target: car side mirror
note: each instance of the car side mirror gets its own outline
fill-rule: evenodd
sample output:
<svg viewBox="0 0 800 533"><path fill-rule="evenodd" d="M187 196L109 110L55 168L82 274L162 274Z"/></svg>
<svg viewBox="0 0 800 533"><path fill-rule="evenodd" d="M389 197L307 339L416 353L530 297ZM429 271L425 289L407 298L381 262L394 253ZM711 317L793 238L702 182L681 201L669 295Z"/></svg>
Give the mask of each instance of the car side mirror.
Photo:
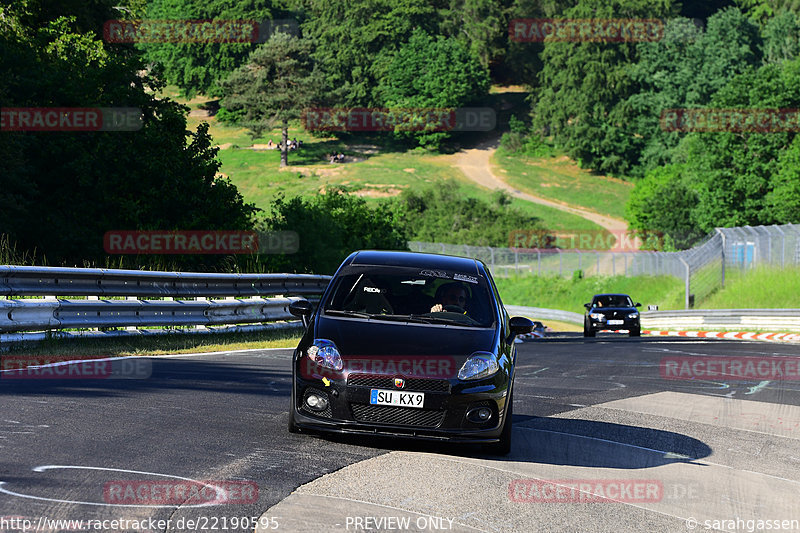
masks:
<svg viewBox="0 0 800 533"><path fill-rule="evenodd" d="M518 316L510 318L509 323L510 334L509 337L509 342L518 335L523 334L530 333L534 327L534 323L530 319L523 317Z"/></svg>
<svg viewBox="0 0 800 533"><path fill-rule="evenodd" d="M290 303L289 308L289 312L294 316L301 318L304 327L308 327L310 317L313 312L313 307L311 303L306 300L298 300Z"/></svg>
<svg viewBox="0 0 800 533"><path fill-rule="evenodd" d="M642 305L641 303L637 302L636 304L635 302L635 307L641 307Z"/></svg>
<svg viewBox="0 0 800 533"><path fill-rule="evenodd" d="M591 303L586 303L582 305L587 309L587 310L591 308Z"/></svg>

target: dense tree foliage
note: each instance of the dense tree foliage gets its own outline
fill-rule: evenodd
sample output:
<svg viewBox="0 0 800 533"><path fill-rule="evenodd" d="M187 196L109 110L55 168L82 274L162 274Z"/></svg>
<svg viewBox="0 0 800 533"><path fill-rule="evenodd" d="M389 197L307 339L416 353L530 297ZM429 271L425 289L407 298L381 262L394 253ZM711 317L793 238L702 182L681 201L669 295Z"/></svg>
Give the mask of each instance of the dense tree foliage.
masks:
<svg viewBox="0 0 800 533"><path fill-rule="evenodd" d="M405 233L393 223L393 216L386 204L375 209L370 208L362 198L345 194L338 189L331 189L326 193L307 199L296 197L290 199L278 198L273 204L272 212L263 224L265 229L273 231L296 231L299 237L299 248L298 253L265 257L265 261L272 271L333 274L344 258L353 251L361 249L407 249Z"/></svg>
<svg viewBox="0 0 800 533"><path fill-rule="evenodd" d="M131 49L104 44L94 32L82 32L80 26L95 24L114 15L104 2L82 2L76 14L57 15L42 8L47 2L20 2L0 12L0 99L6 107L134 107L142 110L144 126L138 131L54 132L1 132L0 155L5 165L0 177L0 233L5 234L22 249L35 250L52 264L104 263L103 235L108 230L241 229L250 227L253 208L245 204L234 186L228 180L214 179L219 165L205 126L192 133L186 130L185 108L171 101L154 98L153 91L160 87L159 82L143 74L141 62ZM213 267L220 257L186 259L186 267Z"/></svg>
<svg viewBox="0 0 800 533"><path fill-rule="evenodd" d="M632 127L634 110L625 104L627 99L636 92L637 86L631 75L631 68L638 59L636 43L589 40L561 41L547 38L542 55L543 66L539 76L539 87L533 108L533 123L535 132L553 136L557 144L584 166L604 173L625 174L630 172L643 146L643 140ZM599 5L592 0L581 0L576 6L565 11L564 17L574 19L663 18L673 13L672 0L616 0Z"/></svg>
<svg viewBox="0 0 800 533"><path fill-rule="evenodd" d="M407 43L385 60L385 67L376 89L376 101L389 108L412 109L454 109L476 101L488 93L489 83L488 70L479 63L461 42L443 37L434 38L420 30L416 30ZM419 138L421 144L437 144L447 136L446 132L430 132L439 125L429 121L421 131L404 132Z"/></svg>
<svg viewBox="0 0 800 533"><path fill-rule="evenodd" d="M800 190L798 186L798 156L797 115L787 124L780 121L756 122L751 131L737 131L743 128L730 128L726 131L692 132L680 143L673 158L674 163L654 172L637 185L628 207L630 221L637 229L669 232L678 231L685 235L710 232L716 227L781 223L795 223L800 221ZM757 70L737 76L713 96L708 107L723 109L741 108L755 112L776 112L780 110L796 110L800 105L800 58L779 64L767 64ZM658 212L660 206L671 205L672 213ZM672 204L664 204L660 196L670 196ZM683 219L683 227L676 226ZM682 244L689 245L690 239Z"/></svg>
<svg viewBox="0 0 800 533"><path fill-rule="evenodd" d="M364 0L356 2L311 2L307 14L307 18L302 27L305 36L315 43L314 57L324 69L324 92L332 104L354 107L367 107L378 106L382 103L375 100L373 90L377 85L375 61L380 54L396 50L411 37L415 27L436 35L439 18L435 7L426 0Z"/></svg>
<svg viewBox="0 0 800 533"><path fill-rule="evenodd" d="M184 95L191 97L198 93L214 96L222 96L221 82L235 69L240 66L258 44L254 42L150 42L139 44L149 62L160 65L163 69L162 75L170 83L179 87ZM270 0L151 0L147 2L146 20L252 20L258 23L266 22L282 14L274 8Z"/></svg>
<svg viewBox="0 0 800 533"><path fill-rule="evenodd" d="M639 85L638 91L627 99L627 108L632 110L632 130L641 137L641 152L633 154L628 174L639 175L645 170L671 162L673 150L684 134L666 129L661 124L662 113L667 109L705 107L715 93L736 75L750 70L760 62L757 29L738 9L726 9L710 17L705 31L689 19L681 18L674 19L665 24L664 38L654 42L642 43L638 46L639 61L631 68L632 77Z"/></svg>

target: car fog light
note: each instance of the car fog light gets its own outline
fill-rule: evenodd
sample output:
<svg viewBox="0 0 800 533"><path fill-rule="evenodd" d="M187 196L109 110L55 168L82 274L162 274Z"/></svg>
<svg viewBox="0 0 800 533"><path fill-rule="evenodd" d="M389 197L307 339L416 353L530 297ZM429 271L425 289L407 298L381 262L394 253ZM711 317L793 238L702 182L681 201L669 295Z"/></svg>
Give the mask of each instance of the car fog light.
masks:
<svg viewBox="0 0 800 533"><path fill-rule="evenodd" d="M481 423L486 422L490 420L492 416L492 412L490 408L486 407L471 409L466 417L471 421L477 423Z"/></svg>
<svg viewBox="0 0 800 533"><path fill-rule="evenodd" d="M315 411L324 411L328 406L328 400L323 396L315 394L310 394L306 399L306 405L311 409Z"/></svg>

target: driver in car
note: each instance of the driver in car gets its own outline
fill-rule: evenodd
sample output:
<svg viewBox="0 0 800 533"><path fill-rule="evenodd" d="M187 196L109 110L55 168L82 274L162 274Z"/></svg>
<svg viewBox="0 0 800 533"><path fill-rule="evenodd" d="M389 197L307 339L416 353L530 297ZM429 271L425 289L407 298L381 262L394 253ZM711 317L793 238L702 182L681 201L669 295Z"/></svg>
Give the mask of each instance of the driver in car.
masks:
<svg viewBox="0 0 800 533"><path fill-rule="evenodd" d="M467 300L467 292L462 284L457 282L442 285L437 291L436 304L432 307L430 312L443 312L447 306L454 306L459 308L458 312L462 312L466 314L465 308Z"/></svg>

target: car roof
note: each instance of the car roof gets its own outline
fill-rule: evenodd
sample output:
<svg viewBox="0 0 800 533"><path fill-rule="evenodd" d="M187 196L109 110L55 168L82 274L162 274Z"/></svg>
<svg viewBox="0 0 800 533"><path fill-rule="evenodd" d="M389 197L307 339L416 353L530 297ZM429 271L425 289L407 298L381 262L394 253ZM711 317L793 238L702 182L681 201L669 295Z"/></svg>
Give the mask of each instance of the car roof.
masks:
<svg viewBox="0 0 800 533"><path fill-rule="evenodd" d="M601 294L597 294L592 298L611 296L621 296L630 298L631 297L627 294L621 293L605 293Z"/></svg>
<svg viewBox="0 0 800 533"><path fill-rule="evenodd" d="M404 267L417 267L476 273L480 274L477 259L445 255L415 252L365 250L355 252L351 255L350 266L369 265L386 265Z"/></svg>

